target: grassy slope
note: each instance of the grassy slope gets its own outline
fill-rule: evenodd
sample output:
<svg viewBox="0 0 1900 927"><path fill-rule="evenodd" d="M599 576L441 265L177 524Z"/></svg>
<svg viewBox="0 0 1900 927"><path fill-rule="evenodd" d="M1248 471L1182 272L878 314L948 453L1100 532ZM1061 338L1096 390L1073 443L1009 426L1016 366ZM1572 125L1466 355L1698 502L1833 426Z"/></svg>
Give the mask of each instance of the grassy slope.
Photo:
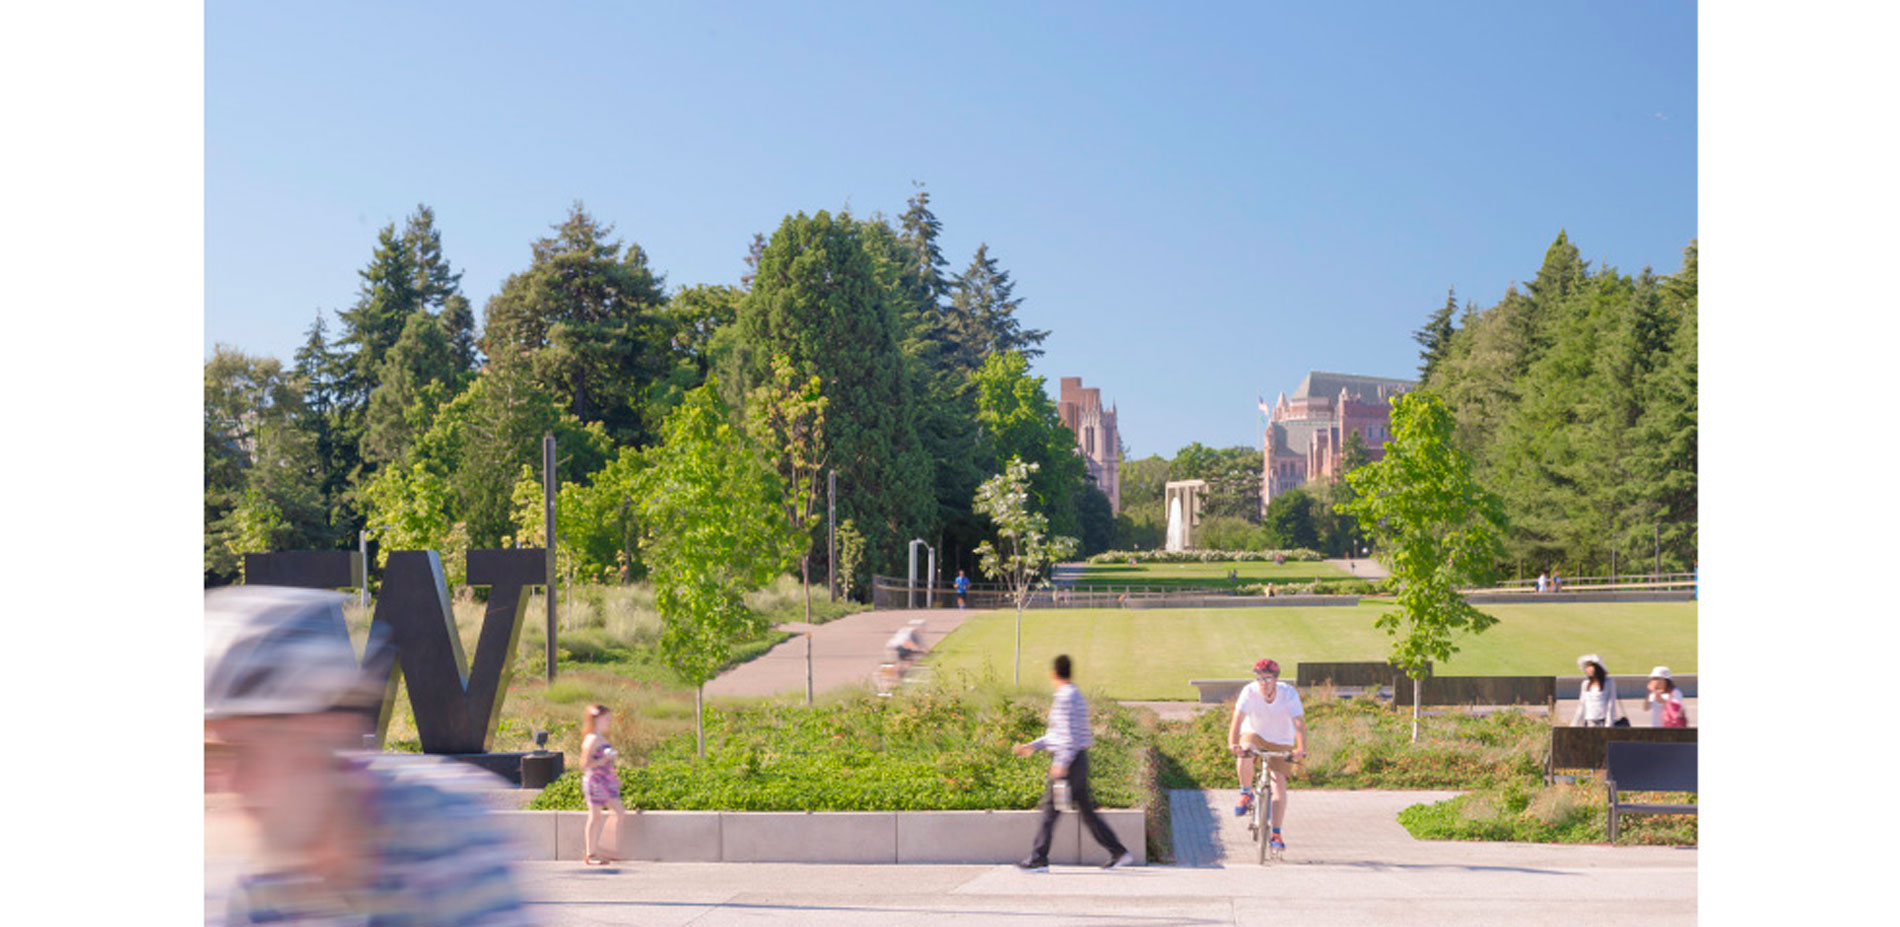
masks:
<svg viewBox="0 0 1900 927"><path fill-rule="evenodd" d="M1390 641L1372 622L1389 604L1365 602L1355 607L1283 607L1242 609L1034 610L1024 613L1022 662L1024 684L1041 687L1051 658L1065 652L1075 660L1079 684L1092 693L1117 699L1190 700L1198 696L1188 680L1199 678L1242 678L1252 661L1268 654L1289 668L1300 661L1371 661L1385 658ZM1576 654L1597 651L1616 672L1639 672L1660 662L1680 672L1695 672L1697 605L1692 603L1656 603L1499 605L1486 609L1501 621L1485 634L1460 638L1461 653L1437 670L1446 675L1556 675L1574 673ZM938 647L932 658L939 679L952 680L961 672L979 681L989 672L1006 683L1010 678L1015 613L998 611L972 617Z"/></svg>
<svg viewBox="0 0 1900 927"><path fill-rule="evenodd" d="M1276 582L1306 582L1316 579L1354 579L1354 574L1323 562L1289 562L1277 564L1270 562L1144 563L1131 567L1126 564L1090 564L1077 582L1077 586L1168 585L1225 587L1232 585L1227 578L1229 570L1238 572L1239 583Z"/></svg>

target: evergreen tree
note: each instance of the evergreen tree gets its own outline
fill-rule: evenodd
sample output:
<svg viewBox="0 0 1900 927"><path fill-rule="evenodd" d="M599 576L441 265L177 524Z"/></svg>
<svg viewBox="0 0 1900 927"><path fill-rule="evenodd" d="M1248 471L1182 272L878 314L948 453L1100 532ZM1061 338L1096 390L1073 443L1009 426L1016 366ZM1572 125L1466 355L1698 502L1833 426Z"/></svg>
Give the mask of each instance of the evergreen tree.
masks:
<svg viewBox="0 0 1900 927"><path fill-rule="evenodd" d="M1046 514L1052 532L1072 537L1081 534L1075 497L1088 482L1085 462L1075 451L1075 436L1062 422L1053 402L1048 398L1044 378L1029 375L1026 360L1020 353L1008 351L992 355L974 377L978 424L997 471L1010 459L1019 459L1032 465L1029 481L1033 508Z"/></svg>
<svg viewBox="0 0 1900 927"><path fill-rule="evenodd" d="M295 420L310 442L321 465L316 490L326 513L329 539L318 547L351 546L362 521L351 495L351 477L360 465L360 421L344 403L346 386L351 379L352 357L331 347L323 314L319 312L307 332L305 343L295 352L295 374L304 402Z"/></svg>
<svg viewBox="0 0 1900 927"><path fill-rule="evenodd" d="M358 409L365 407L386 353L397 341L412 314L422 307L422 297L416 288L417 271L409 243L398 236L393 223L379 230L377 245L370 264L358 273L362 280L357 301L353 307L338 313L343 327L340 343L354 348L349 378L343 386L342 405Z"/></svg>
<svg viewBox="0 0 1900 927"><path fill-rule="evenodd" d="M771 357L783 354L799 377L819 377L827 396L825 460L839 473L838 519L851 518L865 537L868 564L873 570L892 571L901 559L903 543L929 529L932 470L915 433L912 384L901 349L895 306L864 243L862 228L850 215L788 215L761 254L752 290L740 301L733 352L746 390L769 381Z"/></svg>
<svg viewBox="0 0 1900 927"><path fill-rule="evenodd" d="M380 465L403 458L414 439L429 427L439 406L448 399L459 373L454 349L443 326L426 312L419 310L410 317L401 337L387 354L368 407L362 453L366 460Z"/></svg>
<svg viewBox="0 0 1900 927"><path fill-rule="evenodd" d="M577 202L553 236L533 242L531 268L510 276L488 305L481 349L491 362L503 355L523 361L535 382L581 422L601 422L618 443L643 443L650 437L638 402L650 385L667 373L668 364L659 313L665 302L662 279L650 270L646 254L639 246L608 239L614 229L596 222Z"/></svg>
<svg viewBox="0 0 1900 927"><path fill-rule="evenodd" d="M1413 333L1414 340L1421 345L1419 383L1429 385L1432 380L1433 370L1446 354L1455 329L1451 318L1457 308L1454 288L1448 291L1446 303L1431 315L1424 327Z"/></svg>
<svg viewBox="0 0 1900 927"><path fill-rule="evenodd" d="M986 243L980 245L969 267L955 279L951 289L951 314L955 331L964 344L974 348L980 358L1007 351L1016 351L1031 359L1043 354L1039 346L1047 337L1048 331L1024 328L1015 314L1022 301L1013 296L1013 284L1007 271L1001 270L994 258L990 257Z"/></svg>

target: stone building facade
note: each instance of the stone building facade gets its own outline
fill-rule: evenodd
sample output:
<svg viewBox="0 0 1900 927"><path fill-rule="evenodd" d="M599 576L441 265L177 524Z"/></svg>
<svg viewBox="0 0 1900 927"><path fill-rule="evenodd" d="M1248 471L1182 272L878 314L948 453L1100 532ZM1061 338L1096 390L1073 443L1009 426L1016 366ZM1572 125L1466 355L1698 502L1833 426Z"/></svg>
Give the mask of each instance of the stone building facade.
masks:
<svg viewBox="0 0 1900 927"><path fill-rule="evenodd" d="M1119 438L1116 409L1102 407L1099 388L1084 388L1080 377L1062 377L1059 382L1058 413L1062 421L1076 436L1077 450L1086 463L1088 475L1108 498L1114 513L1120 514L1119 479Z"/></svg>
<svg viewBox="0 0 1900 927"><path fill-rule="evenodd" d="M1258 408L1268 418L1263 437L1263 464L1261 480L1261 513L1272 498L1313 480L1333 479L1339 475L1347 436L1358 433L1371 460L1382 458L1384 445L1390 437L1390 406L1392 398L1417 388L1416 381L1313 371L1304 379L1291 397L1282 392L1270 407L1263 399Z"/></svg>

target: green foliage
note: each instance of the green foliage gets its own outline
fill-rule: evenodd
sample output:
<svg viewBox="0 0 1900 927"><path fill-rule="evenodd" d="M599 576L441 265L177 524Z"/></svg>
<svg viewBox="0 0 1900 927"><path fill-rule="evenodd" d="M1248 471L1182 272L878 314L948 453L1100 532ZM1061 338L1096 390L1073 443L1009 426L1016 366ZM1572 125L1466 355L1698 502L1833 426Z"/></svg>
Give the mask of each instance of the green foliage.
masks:
<svg viewBox="0 0 1900 927"><path fill-rule="evenodd" d="M1247 447L1209 448L1195 442L1179 450L1170 463L1167 479L1177 481L1200 479L1209 484L1202 502L1205 516L1223 516L1258 521L1262 511L1260 503L1261 451Z"/></svg>
<svg viewBox="0 0 1900 927"><path fill-rule="evenodd" d="M1004 472L983 482L973 505L976 511L988 517L996 526L998 543L984 541L977 549L981 571L1005 585L1019 613L1024 607L1033 583L1048 566L1071 555L1078 544L1073 537L1049 535L1049 519L1031 506L1029 483L1039 465L1013 457L1006 463Z"/></svg>
<svg viewBox="0 0 1900 927"><path fill-rule="evenodd" d="M1370 531L1391 573L1398 608L1380 616L1376 624L1395 638L1391 660L1417 679L1431 661L1445 662L1458 650L1451 635L1464 630L1480 634L1497 620L1473 607L1459 591L1488 581L1500 556L1504 519L1500 501L1472 479L1470 459L1452 443L1453 420L1441 400L1429 392L1416 392L1394 398L1391 415L1393 434L1382 459L1351 472L1347 478L1359 496L1347 508ZM1402 621L1407 631L1398 637Z"/></svg>
<svg viewBox="0 0 1900 927"><path fill-rule="evenodd" d="M744 378L736 386L747 389L770 380L772 358L784 355L798 377L816 377L823 383L826 400L824 457L838 473L838 518L851 518L866 538L866 555L873 569L893 569L901 557L903 540L920 535L932 519L932 466L916 435L911 377L900 345L891 277L867 249L865 227L850 217L823 212L787 216L759 256L756 279L738 308L730 363Z"/></svg>
<svg viewBox="0 0 1900 927"><path fill-rule="evenodd" d="M1031 480L1039 465L1013 457L1007 461L1004 471L986 481L979 487L973 507L977 513L987 516L996 527L997 541L985 540L976 547L980 569L985 575L1002 582L1015 606L1018 630L1018 645L1014 655L1013 684L1020 684L1020 629L1023 612L1035 581L1048 566L1071 555L1077 547L1077 540L1068 536L1049 536L1049 519L1031 506Z"/></svg>
<svg viewBox="0 0 1900 927"><path fill-rule="evenodd" d="M535 383L522 363L493 360L465 391L443 406L429 429L410 451L409 461L429 464L444 479L450 495L449 510L455 520L467 523L472 541L483 547L497 546L515 531L513 490L523 466L538 474L542 466L542 438L553 432L557 446L557 477L573 483L602 466L613 444L601 423L582 424Z"/></svg>
<svg viewBox="0 0 1900 927"><path fill-rule="evenodd" d="M641 547L650 568L656 603L665 624L660 646L669 664L694 686L703 685L724 664L735 641L758 638L766 629L760 616L745 607L744 595L764 585L788 566L804 542L803 534L785 523L782 484L758 452L730 422L729 410L717 396L715 382L691 391L663 425L664 444L647 452L648 465L635 480L642 527Z"/></svg>
<svg viewBox="0 0 1900 927"><path fill-rule="evenodd" d="M853 520L847 518L836 526L836 538L838 553L838 572L839 594L849 599L858 585L859 569L863 562L864 547L865 543L863 535L857 530Z"/></svg>
<svg viewBox="0 0 1900 927"><path fill-rule="evenodd" d="M1517 711L1500 711L1484 717L1454 714L1424 719L1419 741L1409 740L1409 719L1372 699L1335 700L1324 692L1305 692L1308 758L1297 769L1290 785L1296 788L1359 789L1485 789L1541 779L1542 755L1548 744L1548 721ZM1175 761L1162 783L1165 788L1226 789L1235 787L1235 761L1225 748L1232 701L1187 721L1161 722L1156 733L1158 747Z"/></svg>
<svg viewBox="0 0 1900 927"><path fill-rule="evenodd" d="M577 201L554 235L532 243L532 266L509 277L488 304L481 347L491 360L505 358L522 362L529 377L581 423L600 423L616 442L638 444L650 437L639 404L649 385L664 379L673 363L666 353L668 331L660 311L665 302L664 280L650 269L644 250L610 239L614 227L597 222Z"/></svg>
<svg viewBox="0 0 1900 927"><path fill-rule="evenodd" d="M1575 245L1560 232L1526 294L1512 288L1493 308L1468 306L1459 328L1441 341L1443 309L1428 326L1441 350L1429 361L1424 387L1444 397L1457 422L1456 441L1474 457L1478 479L1500 495L1511 527L1505 539L1507 556L1534 571L1557 563L1592 572L1626 564L1652 568L1659 552L1664 572L1688 570L1696 560L1696 243L1685 248L1682 268L1672 277L1657 278L1647 267L1633 277L1583 262Z"/></svg>
<svg viewBox="0 0 1900 927"><path fill-rule="evenodd" d="M775 704L707 709L705 760L695 763L692 737L678 736L655 747L645 766L621 770L622 796L629 807L646 809L783 811L1029 809L1038 803L1045 784L1046 762L1012 757L1010 745L1035 738L1042 730L1047 700L956 695L929 690L888 700L865 694L811 707ZM1132 713L1108 703L1091 705L1095 739L1090 756L1096 801L1103 807L1129 807L1140 803L1144 734ZM577 770L543 790L529 807L537 809L582 808Z"/></svg>
<svg viewBox="0 0 1900 927"><path fill-rule="evenodd" d="M1047 516L1051 532L1072 536L1081 533L1075 499L1087 481L1086 464L1075 451L1075 435L1062 422L1053 402L1047 396L1044 378L1029 375L1025 356L1010 350L990 355L971 380L976 396L977 418L984 440L996 458L988 466L992 472L1008 460L1019 459L1030 464L1030 490L1035 508Z"/></svg>
<svg viewBox="0 0 1900 927"><path fill-rule="evenodd" d="M388 467L378 472L364 491L369 520L367 529L378 544L377 567L386 566L390 552L412 550L434 550L440 553L445 576L452 589L463 584L466 572L465 555L470 546L466 526L453 520L449 512L450 499L447 481L427 463L417 462L406 468Z"/></svg>
<svg viewBox="0 0 1900 927"><path fill-rule="evenodd" d="M1280 494L1268 504L1263 521L1264 534L1268 546L1279 548L1317 548L1320 543L1314 517L1314 497L1299 487Z"/></svg>

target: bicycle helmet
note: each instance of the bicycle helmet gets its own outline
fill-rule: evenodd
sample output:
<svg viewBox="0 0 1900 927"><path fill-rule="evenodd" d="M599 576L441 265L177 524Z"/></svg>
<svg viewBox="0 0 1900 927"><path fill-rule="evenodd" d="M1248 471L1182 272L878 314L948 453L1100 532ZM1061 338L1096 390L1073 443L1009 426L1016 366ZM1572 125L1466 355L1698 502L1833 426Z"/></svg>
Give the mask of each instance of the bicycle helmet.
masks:
<svg viewBox="0 0 1900 927"><path fill-rule="evenodd" d="M1280 668L1277 662L1269 658L1263 658L1254 664L1253 670L1256 675L1264 673L1270 674L1276 676L1280 676Z"/></svg>
<svg viewBox="0 0 1900 927"><path fill-rule="evenodd" d="M341 610L341 593L272 586L241 586L215 590L205 596L205 675L204 708L206 720L237 716L298 714L367 708L378 700L368 677L359 667Z"/></svg>

